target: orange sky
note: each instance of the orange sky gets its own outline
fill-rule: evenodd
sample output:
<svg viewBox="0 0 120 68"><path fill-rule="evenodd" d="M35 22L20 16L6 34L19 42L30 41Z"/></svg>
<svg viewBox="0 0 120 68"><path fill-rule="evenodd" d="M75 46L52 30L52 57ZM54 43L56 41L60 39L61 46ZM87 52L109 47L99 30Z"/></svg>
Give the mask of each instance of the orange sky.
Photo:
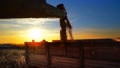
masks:
<svg viewBox="0 0 120 68"><path fill-rule="evenodd" d="M14 44L18 43L22 44L27 41L32 41L34 39L36 41L42 41L44 39L51 42L53 40L60 40L60 29L59 20L57 19L33 19L29 18L31 19L10 19L0 20L0 22L3 22L1 23L0 24L0 43L16 43ZM73 23L71 23L73 27L73 35L74 39L87 39L102 38L115 38L119 37L120 33L119 34L119 29L117 30L118 29L113 29L112 27L112 29L96 28L78 28L77 26L77 29ZM31 31L36 30L39 32L39 36L38 33L34 32ZM31 38L31 33L33 33L33 37L32 36ZM69 35L66 36L68 36L68 40L69 39ZM36 37L38 38L33 38ZM66 33L68 34L68 32Z"/></svg>

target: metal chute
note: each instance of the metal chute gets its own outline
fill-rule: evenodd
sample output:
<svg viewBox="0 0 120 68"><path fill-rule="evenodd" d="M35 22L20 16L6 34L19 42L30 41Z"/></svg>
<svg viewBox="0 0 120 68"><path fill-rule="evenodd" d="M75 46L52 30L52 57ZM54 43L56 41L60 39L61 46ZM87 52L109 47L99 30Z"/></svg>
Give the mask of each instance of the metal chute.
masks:
<svg viewBox="0 0 120 68"><path fill-rule="evenodd" d="M13 18L58 18L62 17L66 15L66 13L55 7L47 3L46 4L46 0L1 0L0 3L0 19Z"/></svg>

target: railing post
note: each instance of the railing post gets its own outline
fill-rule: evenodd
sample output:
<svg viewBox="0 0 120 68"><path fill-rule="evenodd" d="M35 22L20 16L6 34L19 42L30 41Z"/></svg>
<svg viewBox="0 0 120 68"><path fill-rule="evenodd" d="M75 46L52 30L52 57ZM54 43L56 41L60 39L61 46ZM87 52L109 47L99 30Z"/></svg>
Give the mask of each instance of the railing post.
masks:
<svg viewBox="0 0 120 68"><path fill-rule="evenodd" d="M81 55L80 60L80 66L81 64L80 68L85 68L85 51L84 53L85 49L85 47L82 43L80 46L80 57Z"/></svg>
<svg viewBox="0 0 120 68"><path fill-rule="evenodd" d="M47 55L48 63L47 68L51 68L51 62L50 49L50 43L48 42L46 42L46 47Z"/></svg>

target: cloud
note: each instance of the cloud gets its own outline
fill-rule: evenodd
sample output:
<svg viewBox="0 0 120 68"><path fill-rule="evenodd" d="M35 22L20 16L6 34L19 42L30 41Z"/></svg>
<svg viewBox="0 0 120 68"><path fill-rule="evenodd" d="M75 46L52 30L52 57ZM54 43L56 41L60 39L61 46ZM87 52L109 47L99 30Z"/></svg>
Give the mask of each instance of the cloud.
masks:
<svg viewBox="0 0 120 68"><path fill-rule="evenodd" d="M0 24L4 24L2 23L7 24L8 24L11 25L9 24L14 25L32 25L45 24L55 23L55 22L60 20L56 18L55 18L26 18L22 19L2 19L0 20Z"/></svg>
<svg viewBox="0 0 120 68"><path fill-rule="evenodd" d="M2 20L0 20L0 27L1 27L1 30L10 30L10 29L15 29L15 30L24 30L24 29L28 29L32 27L39 27L39 28L53 28L53 27L58 28L56 27L56 24L59 24L59 19L56 18L45 18L44 20L43 18L25 18L25 19L2 19ZM55 24L55 23L57 23ZM58 26L58 25L57 25Z"/></svg>
<svg viewBox="0 0 120 68"><path fill-rule="evenodd" d="M50 35L57 34L59 34L59 30L58 27L59 25L54 24L59 20L57 19L34 19L30 18L28 19L4 19L0 20L0 38L11 37L12 38L19 37L23 37L23 38L27 36L28 32L28 30L35 28L37 28L41 30L45 30L43 32L45 36L45 38L49 36ZM47 35L48 33L49 35Z"/></svg>
<svg viewBox="0 0 120 68"><path fill-rule="evenodd" d="M52 23L56 22L57 21L59 20L55 18L50 19L52 18L26 18L24 19L14 19L15 22L22 24L30 24L34 25L39 24Z"/></svg>

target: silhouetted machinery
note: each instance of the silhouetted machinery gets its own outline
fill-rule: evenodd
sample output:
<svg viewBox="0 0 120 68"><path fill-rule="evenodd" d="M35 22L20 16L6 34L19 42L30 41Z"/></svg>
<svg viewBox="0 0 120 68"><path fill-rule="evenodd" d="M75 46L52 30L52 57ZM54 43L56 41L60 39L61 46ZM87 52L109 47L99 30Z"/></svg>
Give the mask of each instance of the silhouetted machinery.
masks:
<svg viewBox="0 0 120 68"><path fill-rule="evenodd" d="M73 40L72 31L72 27L68 19L67 15L66 16L62 16L60 19L60 24L61 28L60 33L61 39L62 41L66 41L67 39L67 37L66 34L67 36L66 32L66 28L68 28L70 36L70 39ZM63 4L59 4L58 6L57 4L57 8L61 9L63 11L67 14L66 9L65 8Z"/></svg>
<svg viewBox="0 0 120 68"><path fill-rule="evenodd" d="M67 17L67 13L65 8L63 4L56 5L58 6L56 7L55 7L47 3L46 4L46 0L1 0L0 5L0 19L16 18L60 18L60 27L61 25L60 36L62 41L66 41L67 39L66 29L69 29L70 38L73 39L71 30L72 28L72 27Z"/></svg>
<svg viewBox="0 0 120 68"><path fill-rule="evenodd" d="M59 9L47 3L46 4L46 0L1 0L0 3L0 18L58 18L66 15L66 13L65 13Z"/></svg>

